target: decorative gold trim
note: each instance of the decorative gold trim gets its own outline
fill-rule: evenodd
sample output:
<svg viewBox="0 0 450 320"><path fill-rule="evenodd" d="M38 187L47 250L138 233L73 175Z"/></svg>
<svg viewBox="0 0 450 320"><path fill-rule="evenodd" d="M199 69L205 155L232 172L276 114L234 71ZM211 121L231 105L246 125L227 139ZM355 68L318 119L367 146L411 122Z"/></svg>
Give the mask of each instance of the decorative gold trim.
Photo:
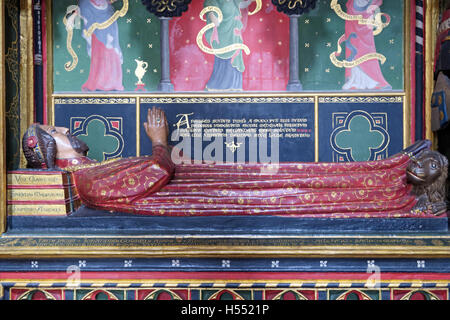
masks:
<svg viewBox="0 0 450 320"><path fill-rule="evenodd" d="M342 294L337 297L336 300L344 300L345 293L346 294L350 292L356 292L360 293L363 297L363 300L373 300L365 293L360 290L362 289L356 288L351 288L349 285L347 288L343 287L338 289L328 289L327 292L327 300L330 300L330 294L334 292L339 291L345 290ZM375 289L372 291L377 291L378 295L378 297L381 301L381 289Z"/></svg>
<svg viewBox="0 0 450 320"><path fill-rule="evenodd" d="M431 84L430 93L430 100L428 100L430 104L429 108L427 108L429 114L428 119L427 126L431 132L430 140L431 140L436 148L438 143L437 137L431 129L431 99L434 89L435 84L434 77L434 63L435 51L437 39L437 31L439 27L439 16L440 14L439 1L433 2L432 27L433 25L432 34L432 43L431 52L433 61L432 72L432 76L430 86Z"/></svg>
<svg viewBox="0 0 450 320"><path fill-rule="evenodd" d="M112 163L118 160L120 160L120 158L112 158L114 159L109 159L101 162L97 162L79 165L65 167L64 170L70 172L72 172L78 170L94 167L98 166Z"/></svg>
<svg viewBox="0 0 450 320"><path fill-rule="evenodd" d="M315 124L314 133L314 138L315 147L314 145L315 151L315 162L319 162L319 97L317 96L315 97L314 98L314 126Z"/></svg>
<svg viewBox="0 0 450 320"><path fill-rule="evenodd" d="M18 300L23 300L26 296L27 295L34 291L39 291L43 293L48 300L56 300L56 298L48 292L46 290L38 288L32 288L21 294L17 299Z"/></svg>
<svg viewBox="0 0 450 320"><path fill-rule="evenodd" d="M435 142L434 135L431 129L431 99L434 87L434 55L436 39L436 32L438 27L439 7L439 1L431 0L426 0L425 21L425 71L425 88L424 86L425 94L425 138Z"/></svg>
<svg viewBox="0 0 450 320"><path fill-rule="evenodd" d="M149 257L153 258L166 257L195 258L220 257L235 258L253 258L278 257L282 258L299 257L320 258L318 257L349 258L363 257L370 258L450 258L450 248L446 246L434 247L402 246L299 246L202 246L173 246L113 247L109 246L101 247L84 246L67 248L59 246L51 247L17 247L7 250L0 247L0 258L11 258L19 256L23 258L45 258L50 257L69 258L82 256L86 258L115 257L126 256L132 258L144 258Z"/></svg>
<svg viewBox="0 0 450 320"><path fill-rule="evenodd" d="M110 287L104 285L112 282L111 279L99 278L93 278L84 280L90 284L87 288L69 287L66 289L77 289L88 290L93 289L116 290L137 289L135 288L128 288L129 285L139 283L139 290L157 289L175 289L179 290L186 289L212 290L225 288L230 290L251 289L268 289L313 291L314 290L362 290L373 289L373 291L384 291L401 290L409 291L422 288L424 284L434 284L436 290L446 289L450 282L450 280L394 279L396 280L386 279L380 280L380 284L387 284L389 287L381 288L374 288L369 285L362 287L352 288L351 283L361 283L362 279L343 278L345 279L304 279L300 278L292 279L254 279L250 280L240 279L186 279L182 278L178 279L163 278L151 279L138 278L134 279L114 279L114 283L118 286ZM14 284L14 289L29 289L29 283L37 284L34 288L44 290L62 290L61 286L51 286L57 284L63 285L67 283L67 279L28 279L8 278L1 281ZM302 288L305 283L312 283L316 284L314 288ZM226 288L227 283L239 284L239 287ZM330 283L334 284L339 283L339 288L327 288ZM205 288L200 287L203 283L213 283L211 287ZM411 286L408 288L399 288L406 282ZM257 288L252 285L257 284L264 284L263 288ZM155 284L160 284L164 283L165 287L154 287ZM284 286L280 288L278 284L289 284L288 289ZM182 288L176 286L180 283L188 284ZM366 277L370 277L369 273Z"/></svg>
<svg viewBox="0 0 450 320"><path fill-rule="evenodd" d="M420 288L412 291L411 290L404 295L400 300L410 300L411 296L415 293L423 291L424 292L428 293L431 297L430 301L431 300L440 300L438 297L429 290L423 289L424 288Z"/></svg>
<svg viewBox="0 0 450 320"><path fill-rule="evenodd" d="M121 97L141 99L150 98L206 98L249 98L253 97L258 98L290 98L288 97L295 98L305 97L313 99L315 96L322 97L379 97L402 96L406 94L404 91L390 91L376 92L372 91L368 92L330 92L308 91L292 93L294 92L278 91L280 92L248 92L230 93L232 92L222 93L219 92L211 93L194 92L190 93L181 93L175 92L170 94L166 93L153 92L151 93L137 93L133 92L121 93L89 93L89 94L81 92L77 93L62 93L64 92L50 93L53 98L82 98L87 96L95 98L100 98L113 97L117 98Z"/></svg>
<svg viewBox="0 0 450 320"><path fill-rule="evenodd" d="M414 126L409 126L411 123L411 113L415 106L411 105L411 98L414 93L411 90L411 30L411 18L410 20L411 2L409 1L405 1L404 14L404 60L403 64L404 78L404 89L405 93L403 112L403 121L404 127L403 129L404 133L403 137L404 143L404 149L413 143L412 138L412 131L414 131Z"/></svg>
<svg viewBox="0 0 450 320"><path fill-rule="evenodd" d="M272 300L280 300L283 295L289 292L293 292L295 294L299 295L300 297L299 301L300 300L308 300L303 294L299 292L295 292L294 288L284 289L286 290L284 290L280 288L280 290L283 290L271 299ZM315 293L315 290L311 290L311 289L309 290L304 290L307 291L314 291ZM316 296L315 294L315 298L317 298Z"/></svg>
<svg viewBox="0 0 450 320"><path fill-rule="evenodd" d="M244 299L238 292L243 290L239 289L229 288L222 287L216 288L218 287L212 287L214 288L210 288L200 289L201 293L200 293L202 300L203 298L203 291L207 291L214 290L220 289L219 290L212 294L208 299L209 300L213 300L217 299L217 296L225 291L227 291L234 294L236 299L234 300L244 300ZM251 296L250 300L253 300L253 292L251 292Z"/></svg>
<svg viewBox="0 0 450 320"><path fill-rule="evenodd" d="M0 190L6 190L6 175L7 177L6 168L6 123L5 119L6 105L6 90L4 84L0 90L0 139L1 143L0 152ZM5 54L4 56L5 48L5 5L4 1L0 1L0 83L5 84ZM6 231L6 218L7 214L6 209L6 192L0 192L0 235ZM0 284L0 299L3 294L2 288Z"/></svg>
<svg viewBox="0 0 450 320"><path fill-rule="evenodd" d="M48 234L39 236L33 235L22 235L19 237L12 235L5 234L2 238L7 239L11 239L11 241L30 238L34 239L47 238L53 238L62 239L66 238L71 239L75 238L92 239L111 238L112 236L105 234L85 235L79 236L70 234L68 235L52 235ZM336 235L321 234L319 238L328 239L349 239L353 238L378 239L386 239L386 235L375 235L369 234L357 235L348 233L346 234L341 234L337 237ZM425 239L429 239L441 241L442 240L450 240L450 234L444 233L445 234L440 233L437 235L415 235L401 234L401 239L414 239L418 240ZM183 236L184 239L210 239L219 238L248 239L249 235L197 235ZM177 237L173 235L122 235L118 234L113 236L116 239L126 238L127 239L159 239L168 238L172 239ZM309 235L300 236L302 235L283 235L281 238L286 239L310 239L315 237ZM261 235L252 235L251 239L280 239L281 236Z"/></svg>
<svg viewBox="0 0 450 320"><path fill-rule="evenodd" d="M54 100L52 95L53 91L53 41L52 36L53 32L52 15L52 0L45 0L45 9L46 11L44 15L46 20L46 48L47 62L46 66L47 88L46 97L47 95L46 104L47 108L44 110L47 114L47 121L49 125L54 125Z"/></svg>
<svg viewBox="0 0 450 320"><path fill-rule="evenodd" d="M140 124L140 98L137 98L136 101L136 156L140 156L141 151L140 148Z"/></svg>
<svg viewBox="0 0 450 320"><path fill-rule="evenodd" d="M101 291L105 293L108 297L109 298L111 298L111 300L118 300L118 298L113 294L109 292L107 288L97 288L93 289L89 288L84 289L87 290L92 290L90 291L79 300L86 300L91 298L93 294L97 291Z"/></svg>
<svg viewBox="0 0 450 320"><path fill-rule="evenodd" d="M33 9L32 2L27 0L20 0L20 80L20 137L22 137L30 124L34 122L34 67L33 36L33 25L32 14ZM26 160L21 152L20 163L20 167L26 167Z"/></svg>
<svg viewBox="0 0 450 320"><path fill-rule="evenodd" d="M404 94L400 94L395 96L386 96L382 97L376 96L377 97L364 96L353 96L337 97L331 96L323 97L319 96L318 98L320 103L395 103L399 103L404 101Z"/></svg>
<svg viewBox="0 0 450 320"><path fill-rule="evenodd" d="M172 291L171 292L171 288L151 288L155 290L145 296L143 300L153 300L154 295L159 292L164 291L162 292L167 292L172 295L173 295L175 301L176 300L182 300L182 299L179 295ZM175 287L174 289L176 289ZM136 296L137 298L137 295Z"/></svg>
<svg viewBox="0 0 450 320"><path fill-rule="evenodd" d="M59 97L54 99L54 103L61 104L87 104L85 103L94 104L136 104L136 98L132 97L82 97L78 98L72 97Z"/></svg>
<svg viewBox="0 0 450 320"><path fill-rule="evenodd" d="M264 97L255 96L239 97L198 97L193 96L189 97L140 97L140 101L143 103L281 103L314 103L314 97L309 96L305 97L292 97L288 96Z"/></svg>

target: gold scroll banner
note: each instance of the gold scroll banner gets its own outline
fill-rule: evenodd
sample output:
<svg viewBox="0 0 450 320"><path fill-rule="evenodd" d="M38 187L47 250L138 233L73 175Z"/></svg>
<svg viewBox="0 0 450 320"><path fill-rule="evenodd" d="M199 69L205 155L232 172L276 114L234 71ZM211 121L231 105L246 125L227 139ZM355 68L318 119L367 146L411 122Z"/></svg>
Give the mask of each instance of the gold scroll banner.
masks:
<svg viewBox="0 0 450 320"><path fill-rule="evenodd" d="M114 13L109 19L104 22L100 23L93 23L88 30L84 30L84 33L86 37L91 37L92 33L97 29L106 29L120 17L121 17L125 16L128 10L129 4L128 5L128 0L123 0L123 5L121 9L114 12Z"/></svg>
<svg viewBox="0 0 450 320"><path fill-rule="evenodd" d="M197 35L196 40L198 47L204 52L208 54L217 55L223 54L237 50L243 50L247 55L250 54L250 49L245 44L237 43L229 45L219 49L216 49L208 47L203 43L203 36L206 31L215 27L215 23L209 23L201 29ZM217 18L219 23L223 21L223 16L222 12L219 7L213 6L208 6L201 11L199 15L202 21L206 21L206 17L205 19L204 16L207 12L211 11L217 14ZM256 13L261 9L262 5L262 0L256 0L256 8L252 11L247 14L252 15Z"/></svg>
<svg viewBox="0 0 450 320"><path fill-rule="evenodd" d="M342 68L342 67L347 68L351 68L356 66L369 60L375 59L379 60L381 64L385 64L386 58L384 55L374 52L376 53L370 53L363 56L355 60L351 61L347 61L345 60L341 61L336 58L341 54L342 50L342 48L340 44L343 39L346 36L344 35L339 38L337 45L338 49L337 51L330 54L330 59L333 64L337 67Z"/></svg>
<svg viewBox="0 0 450 320"><path fill-rule="evenodd" d="M248 13L248 15L252 15L260 11L262 7L262 1L260 0L256 0L256 6L254 10Z"/></svg>
<svg viewBox="0 0 450 320"><path fill-rule="evenodd" d="M129 5L128 0L123 0L123 5L120 10L116 10L112 16L107 20L101 23L94 23L90 26L88 30L84 30L84 35L89 38L96 29L105 29L112 25L119 17L125 16L128 11ZM78 58L75 52L72 47L73 26L67 24L67 20L65 15L62 21L66 27L67 32L67 36L66 43L67 49L73 60L66 62L64 66L66 71L72 71L76 66L78 62Z"/></svg>
<svg viewBox="0 0 450 320"><path fill-rule="evenodd" d="M374 36L380 34L385 27L389 25L389 20L383 24L382 17L386 14L379 12L375 15L373 19L364 19L362 15L350 15L342 11L340 4L337 3L337 0L332 0L330 6L335 12L339 17L346 21L358 21L358 24L363 25L369 25L374 27L373 34ZM386 60L385 56L376 52L367 54L353 61L339 60L336 58L342 53L342 49L341 44L345 37L343 34L339 39L337 43L338 50L330 54L330 59L333 64L337 67L342 68L351 68L356 66L369 60L375 59L379 60L383 65Z"/></svg>
<svg viewBox="0 0 450 320"><path fill-rule="evenodd" d="M335 12L339 17L346 21L358 21L358 24L363 25L369 25L374 27L373 34L376 35L380 34L384 28L388 26L390 22L389 20L383 23L382 18L386 14L379 12L375 14L373 18L366 19L361 15L350 15L342 11L340 4L337 3L337 0L332 0L330 6Z"/></svg>
<svg viewBox="0 0 450 320"><path fill-rule="evenodd" d="M66 28L67 33L66 44L67 49L69 53L72 58L72 61L69 61L65 63L64 67L66 71L71 71L75 68L78 63L78 59L77 55L73 49L72 46L73 30L73 26L67 24L67 19L64 15L63 22Z"/></svg>

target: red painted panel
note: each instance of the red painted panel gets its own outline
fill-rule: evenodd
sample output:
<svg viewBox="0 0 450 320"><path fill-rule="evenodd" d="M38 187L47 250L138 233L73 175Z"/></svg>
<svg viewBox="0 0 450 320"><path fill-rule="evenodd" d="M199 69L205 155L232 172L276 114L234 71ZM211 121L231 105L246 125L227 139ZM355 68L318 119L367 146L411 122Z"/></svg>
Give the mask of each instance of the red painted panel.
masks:
<svg viewBox="0 0 450 320"><path fill-rule="evenodd" d="M250 51L249 55L244 54L244 60L245 70L243 74L243 90L274 91L285 91L289 77L289 18L275 9L270 0L263 0L262 9L255 14L247 17L245 29L243 33L243 43L249 47ZM198 47L196 41L197 34L207 24L199 18L199 14L203 7L203 1L192 1L187 12L180 17L171 20L169 35L171 52L170 56L171 80L176 91L203 91L213 69L214 55L204 53ZM254 5L250 5L250 11L254 9Z"/></svg>

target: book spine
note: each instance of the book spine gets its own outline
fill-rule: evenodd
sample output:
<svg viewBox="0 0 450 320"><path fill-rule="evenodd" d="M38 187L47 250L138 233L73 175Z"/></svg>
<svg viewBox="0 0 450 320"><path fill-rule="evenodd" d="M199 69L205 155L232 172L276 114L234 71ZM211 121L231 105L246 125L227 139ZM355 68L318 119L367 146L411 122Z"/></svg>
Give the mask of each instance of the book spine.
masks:
<svg viewBox="0 0 450 320"><path fill-rule="evenodd" d="M71 188L52 189L34 188L13 188L7 190L7 198L8 202L11 201L43 201L66 200L70 200L77 195L75 188L71 187Z"/></svg>
<svg viewBox="0 0 450 320"><path fill-rule="evenodd" d="M47 200L11 200L7 201L7 204L15 204L34 205L58 205L71 204L69 203L75 201L79 200L78 196L71 199L69 198L65 199Z"/></svg>
<svg viewBox="0 0 450 320"><path fill-rule="evenodd" d="M62 185L67 184L70 179L69 174L61 174L55 175L56 174L51 175L39 174L40 175L27 174L11 173L7 175L7 184L11 186L18 185Z"/></svg>
<svg viewBox="0 0 450 320"><path fill-rule="evenodd" d="M60 185L7 185L7 188L10 189L57 189L72 188L76 187L72 184L67 184L63 185L59 184Z"/></svg>
<svg viewBox="0 0 450 320"><path fill-rule="evenodd" d="M33 204L7 204L8 215L13 216L67 216L71 212L77 209L82 203L78 200L64 204L43 204L39 205Z"/></svg>

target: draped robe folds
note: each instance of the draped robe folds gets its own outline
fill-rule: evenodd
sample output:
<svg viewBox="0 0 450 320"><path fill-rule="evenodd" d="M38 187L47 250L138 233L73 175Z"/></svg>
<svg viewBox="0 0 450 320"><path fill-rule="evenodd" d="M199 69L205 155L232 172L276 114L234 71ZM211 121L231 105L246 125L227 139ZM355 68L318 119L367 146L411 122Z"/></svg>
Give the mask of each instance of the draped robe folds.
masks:
<svg viewBox="0 0 450 320"><path fill-rule="evenodd" d="M92 35L88 38L82 33L87 42L87 50L90 57L90 70L88 79L82 86L82 91L94 91L99 90L103 91L124 90L122 83L122 68L123 58L119 43L119 31L117 22L115 21L108 27L104 29L95 29ZM84 30L88 30L94 23L102 23L110 19L114 12L112 5L107 1L80 0L79 5L80 11L85 23ZM96 7L97 3L100 7Z"/></svg>
<svg viewBox="0 0 450 320"><path fill-rule="evenodd" d="M385 80L380 67L380 62L375 59L371 59L351 68L346 68L345 72L346 84L344 89L391 89L390 84ZM346 56L348 61L353 61L365 55L377 52L373 32L373 27L354 21L345 21L345 37L347 41L346 50ZM371 17L372 13L368 11L368 8L379 8L382 4L382 0L374 0L370 2L365 10L359 9L355 5L355 0L348 0L346 5L348 14L354 16L361 15L363 19L367 19Z"/></svg>
<svg viewBox="0 0 450 320"><path fill-rule="evenodd" d="M431 214L412 210L417 201L410 191L412 186L406 183L406 168L409 162L409 156L403 153L384 160L364 162L340 163L282 163L276 166L257 164L187 164L173 165L167 147L155 146L151 156L121 159L112 163L76 170L73 173L79 196L87 206L97 209L146 215L173 216L244 215L268 215L329 218L358 217L434 217Z"/></svg>
<svg viewBox="0 0 450 320"><path fill-rule="evenodd" d="M224 18L219 25L206 31L205 36L211 47L215 49L221 49L234 44L243 44L242 33L245 28L245 22L247 15L247 9L240 10L239 5L242 1L238 0L204 0L204 7L212 6L220 9ZM242 90L242 74L245 69L242 51L243 50L239 49L215 55L214 65L212 73L206 85L206 89L211 90ZM207 12L207 23L211 23L208 13L216 13Z"/></svg>

